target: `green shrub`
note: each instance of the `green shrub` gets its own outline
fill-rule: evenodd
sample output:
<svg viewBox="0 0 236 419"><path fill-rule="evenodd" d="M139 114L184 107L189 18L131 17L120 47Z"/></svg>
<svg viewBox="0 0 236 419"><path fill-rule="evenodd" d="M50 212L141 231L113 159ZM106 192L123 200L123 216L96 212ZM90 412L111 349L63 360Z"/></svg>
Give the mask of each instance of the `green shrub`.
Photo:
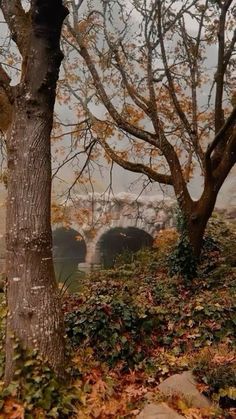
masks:
<svg viewBox="0 0 236 419"><path fill-rule="evenodd" d="M96 359L113 365L121 361L128 367L135 367L142 361L149 358L150 352L160 345L176 353L183 353L188 350L194 350L227 339L235 340L236 309L234 296L236 284L236 275L232 272L228 275L229 269L217 282L214 277L214 271L207 277L193 279L190 287L181 278L176 276L169 278L166 273L152 268L156 261L156 251L143 251L141 255L141 261L148 260L147 264L134 259L131 265L125 265L113 270L94 273L83 282L83 294L79 295L80 302L76 309L66 310L66 317L67 333L74 347L91 347ZM68 302L65 307L71 307Z"/></svg>
<svg viewBox="0 0 236 419"><path fill-rule="evenodd" d="M26 351L21 349L20 345L17 343L14 345L15 353L14 359L16 363L16 367L14 377L11 383L6 387L1 389L0 402L0 408L4 409L4 403L11 398L24 407L24 418L29 419L37 417L37 411L43 412L47 417L64 419L68 418L72 418L75 412L75 402L79 400L79 392L68 382L63 382L57 378L54 373L41 357L34 351Z"/></svg>
<svg viewBox="0 0 236 419"><path fill-rule="evenodd" d="M104 296L100 295L95 298L91 297L91 299L83 306L75 312L67 314L66 319L67 328L66 329L68 336L72 342L73 346L77 347L84 343L93 348L96 357L102 361L106 361L110 364L113 365L119 361L124 361L128 367L132 367L140 361L147 355L150 342L150 337L151 333L155 327L155 318L148 310L144 309L143 312L139 312L138 307L130 305L128 301L116 299L116 295L113 299L108 299ZM142 341L142 346L140 346L140 338Z"/></svg>

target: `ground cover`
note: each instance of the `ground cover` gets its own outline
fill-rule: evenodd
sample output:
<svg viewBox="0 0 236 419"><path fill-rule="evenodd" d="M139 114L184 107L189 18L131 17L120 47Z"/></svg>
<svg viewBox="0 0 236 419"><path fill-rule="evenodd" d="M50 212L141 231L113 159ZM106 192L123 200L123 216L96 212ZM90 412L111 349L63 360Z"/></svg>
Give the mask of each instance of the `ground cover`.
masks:
<svg viewBox="0 0 236 419"><path fill-rule="evenodd" d="M213 244L208 239L197 278L189 280L178 275L171 277L168 273L168 256L177 236L172 230L161 234L154 250L143 250L134 255L125 254L118 260L114 269L94 272L88 277L81 279L80 292L76 294L65 293L62 300L66 323L66 330L70 359L67 373L69 378L63 384L56 379L48 367L43 366L36 354L24 354L16 341L16 361L19 365L15 380L8 389L2 390L0 418L90 418L135 418L147 400L159 401L164 400L157 388L160 382L173 374L187 370L193 370L199 384L199 388L213 403L213 407L206 409L192 409L185 400L172 397L167 403L187 418L235 418L234 404L236 397L236 355L235 350L236 332L236 281L235 238L234 229L215 217L212 222L209 230L213 239ZM5 309L3 300L1 306L3 318ZM1 336L5 335L3 319ZM4 360L1 356L2 368Z"/></svg>

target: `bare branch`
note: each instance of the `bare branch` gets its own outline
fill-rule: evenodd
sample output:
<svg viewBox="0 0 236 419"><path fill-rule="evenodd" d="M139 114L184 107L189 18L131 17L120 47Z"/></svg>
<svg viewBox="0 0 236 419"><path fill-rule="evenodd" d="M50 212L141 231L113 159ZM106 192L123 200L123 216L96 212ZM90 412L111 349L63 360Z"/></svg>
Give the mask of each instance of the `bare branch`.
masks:
<svg viewBox="0 0 236 419"><path fill-rule="evenodd" d="M119 49L114 49L115 59L116 59L117 67L122 77L122 79L127 90L134 103L139 107L148 115L150 114L149 110L150 106L150 104L144 97L139 94L138 93L129 82L123 65L122 64L118 50Z"/></svg>

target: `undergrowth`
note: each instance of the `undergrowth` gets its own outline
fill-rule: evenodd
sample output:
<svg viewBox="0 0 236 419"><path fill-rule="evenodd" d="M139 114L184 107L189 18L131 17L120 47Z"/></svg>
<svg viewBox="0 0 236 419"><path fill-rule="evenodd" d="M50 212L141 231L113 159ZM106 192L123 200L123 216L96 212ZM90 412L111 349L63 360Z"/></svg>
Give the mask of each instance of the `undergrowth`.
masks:
<svg viewBox="0 0 236 419"><path fill-rule="evenodd" d="M155 249L141 251L129 258L126 256L118 258L115 269L94 272L88 277L81 280L80 293L72 295L64 295L63 308L65 315L67 337L72 349L73 366L70 372L70 384L59 384L47 367L41 371L37 360L29 358L23 361L19 375L25 376L24 392L11 388L6 396L2 397L2 411L14 403L30 418L63 417L74 418L114 418L136 417L147 397L154 400L159 398L157 388L158 383L172 374L190 369L194 371L203 392L215 402L215 410L207 415L194 417L217 417L222 418L230 417L229 409L235 397L235 353L234 349L236 341L236 270L233 252L234 234L230 231L231 237L232 253L225 243L225 235L221 232L229 227L214 219L209 229L213 241L208 239L197 278L187 281L179 275L168 276L167 258L176 239L176 234L170 231L160 236ZM38 378L34 382L35 368L42 381ZM41 404L45 397L49 401L47 406Z"/></svg>

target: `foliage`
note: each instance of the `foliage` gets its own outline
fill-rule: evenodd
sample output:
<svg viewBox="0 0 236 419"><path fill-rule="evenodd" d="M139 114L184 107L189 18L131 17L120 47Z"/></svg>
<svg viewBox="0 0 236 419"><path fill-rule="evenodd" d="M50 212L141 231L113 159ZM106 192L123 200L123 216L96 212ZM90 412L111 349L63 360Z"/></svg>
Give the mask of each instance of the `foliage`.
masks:
<svg viewBox="0 0 236 419"><path fill-rule="evenodd" d="M167 247L165 254L170 275L182 275L185 279L189 280L197 276L197 272L199 276L208 275L209 272L214 271L214 275L217 276L217 273L221 274L226 263L226 270L228 269L228 265L234 267L236 263L236 230L235 225L231 222L226 222L220 213L214 213L209 222L203 241L201 256L199 262L198 261L193 254L188 238L186 230L186 222L178 206L175 210L175 219L176 227L180 235L178 240L173 241L172 246Z"/></svg>
<svg viewBox="0 0 236 419"><path fill-rule="evenodd" d="M104 0L84 2L82 13L74 0L67 5L72 12L64 27L63 48L68 59L64 65L65 76L60 85L59 103L70 103L71 112L71 151L64 160L62 165L58 164L59 171L81 153L85 153L87 166L75 172L74 188L85 169L88 182L92 168L104 155L108 163L114 162L126 170L132 171L146 177L147 184L153 182L172 186L178 202L189 221L195 216L202 221L199 242L202 238L205 224L213 209L211 203L215 202L218 192L235 162L234 149L235 136L231 137L231 128L234 124L236 110L234 106L233 71L235 46L233 1L224 2L216 8L214 2L193 1L189 4L171 0L146 2L144 7L140 1L125 2L112 0L108 2ZM188 185L193 176L198 177L200 172L204 179L202 193L198 200L192 197ZM217 46L217 58L210 67L204 64L211 55ZM187 244L186 240L180 244L185 252ZM210 84L215 73L214 90ZM64 130L68 135L68 124L64 124ZM197 246L189 233L193 248ZM223 127L223 136L216 136ZM185 275L192 277L192 273L187 271ZM99 107L103 108L102 115L98 111ZM84 224L84 216L78 215ZM204 99L203 90L208 92ZM70 196L73 188L69 188ZM186 265L181 272L186 270Z"/></svg>
<svg viewBox="0 0 236 419"><path fill-rule="evenodd" d="M223 262L235 268L236 264L236 226L235 221L231 220L227 221L223 214L214 213L209 222L207 227L206 234L212 238L216 243L219 247L221 251L221 257L223 258Z"/></svg>
<svg viewBox="0 0 236 419"><path fill-rule="evenodd" d="M172 350L176 353L182 353L187 349L194 349L230 338L234 339L235 317L235 302L233 298L236 282L236 275L234 270L228 270L228 275L215 282L214 276L206 278L193 280L192 284L186 287L183 281L177 277L168 278L164 272L157 272L151 263L144 266L139 260L139 254L134 257L133 263L112 271L105 271L94 274L84 284L84 288L79 307L66 315L68 335L76 347L85 345L93 348L95 358L112 364L122 361L126 367L133 367L150 356L150 352L154 347L161 345ZM148 261L153 255L153 263L155 267L155 251L146 253ZM140 255L143 259L145 253L143 250ZM133 272L132 277L129 272Z"/></svg>
<svg viewBox="0 0 236 419"><path fill-rule="evenodd" d="M168 229L165 229L158 232L158 234L154 240L153 246L158 254L157 261L158 259L159 265L160 266L166 266L167 264L167 258L170 254L175 246L179 238L179 234L176 229L177 228L172 228Z"/></svg>
<svg viewBox="0 0 236 419"><path fill-rule="evenodd" d="M181 238L178 241L176 246L170 256L168 261L169 265L169 271L170 275L180 275L187 280L190 280L196 277L197 267L198 263L197 262L197 258L194 256L193 251L188 238L187 234L182 234Z"/></svg>
<svg viewBox="0 0 236 419"><path fill-rule="evenodd" d="M40 357L36 351L26 351L22 349L20 344L16 342L14 345L15 354L14 359L16 366L14 377L12 381L7 387L3 388L3 381L1 384L0 407L0 415L5 413L15 406L22 410L24 419L39 418L72 418L75 413L75 403L79 401L79 394L75 387L68 381L63 383L56 375L43 359ZM70 373L69 367L66 373Z"/></svg>
<svg viewBox="0 0 236 419"><path fill-rule="evenodd" d="M224 270L216 274L220 266L210 272L207 276L199 277L187 284L178 276L168 277L165 268L158 263L159 248L152 251L143 250L134 255L128 264L126 256L119 258L119 264L113 270L95 272L81 284L83 292L76 296L68 296L64 301L64 308L66 315L67 333L73 344L77 359L82 370L81 386L85 392L87 379L92 386L85 396L84 408L86 412L102 411L105 418L104 408L116 412L117 417L133 409L137 411L147 392L157 398L156 386L161 380L174 373L196 366L201 362L201 351L211 347L219 357L222 345L235 345L236 308L235 304L236 274L234 269L226 265ZM232 392L232 380L224 376L222 390ZM96 383L100 383L96 403L91 395ZM218 398L216 387L208 394L214 398ZM206 413L204 417L217 417L215 411ZM104 402L105 394L109 394L107 402ZM130 382L130 373L132 377L132 388ZM128 402L131 396L131 408ZM220 412L219 417L224 417Z"/></svg>
<svg viewBox="0 0 236 419"><path fill-rule="evenodd" d="M139 412L148 394L148 399L158 400L159 394L157 390L158 383L170 375L192 367L200 384L200 389L224 408L222 400L232 401L235 384L235 353L232 348L235 344L236 307L235 303L236 281L236 270L219 259L214 268L209 258L211 268L208 273L187 283L181 276L169 277L162 259L160 264L159 255L163 255L161 243L163 241L165 249L171 249L173 241L172 233L165 238L163 231L158 247L151 251L143 249L129 259L126 254L122 255L114 269L94 272L90 276L81 279L80 292L74 295L65 294L63 298L63 308L65 313L68 337L72 345L73 365L69 372L71 381L61 385L47 367L43 367L39 358L24 354L19 358L20 365L18 376L10 390L10 396L4 396L4 408L9 410L13 406L24 409L24 414L48 417L55 412L55 418L71 417L86 418L135 417ZM181 399L169 401L180 413L200 418L227 417L227 408L224 415L222 410L202 413L189 409ZM50 407L41 408L44 399L49 400ZM43 397L37 399L37 394L43 394ZM211 240L208 244L208 250L212 245ZM208 266L204 263L204 270Z"/></svg>
<svg viewBox="0 0 236 419"><path fill-rule="evenodd" d="M208 396L214 395L214 399L217 400L221 399L221 404L225 403L225 398L236 400L236 357L234 352L228 343L227 345L221 345L217 348L204 348L193 360L193 364L194 372L199 380L203 382L206 385L204 391Z"/></svg>
<svg viewBox="0 0 236 419"><path fill-rule="evenodd" d="M194 255L193 250L190 243L187 228L187 221L184 216L180 208L178 206L175 211L175 218L177 231L179 232L180 236L177 242L171 252L168 259L169 271L170 275L180 275L187 280L190 280L196 277L198 262L197 258Z"/></svg>
<svg viewBox="0 0 236 419"><path fill-rule="evenodd" d="M71 381L71 364L67 369L66 373L68 378L65 382L57 378L55 374L48 365L46 360L41 359L36 351L23 350L20 344L15 339L14 348L14 361L16 364L15 373L12 382L5 388L3 381L0 381L0 418L19 419L28 419L61 418L72 418L75 412L75 403L79 403L79 393ZM5 323L6 309L5 300L2 295L0 309L0 380L3 380L4 370L4 362L5 360L3 348L5 337Z"/></svg>
<svg viewBox="0 0 236 419"><path fill-rule="evenodd" d="M220 262L222 263L222 259L221 255L222 253L222 249L221 244L219 240L215 239L211 236L205 236L203 240L203 245L200 260L199 269L199 273L201 276L204 275L208 275L208 273L212 271L216 268L218 267Z"/></svg>

